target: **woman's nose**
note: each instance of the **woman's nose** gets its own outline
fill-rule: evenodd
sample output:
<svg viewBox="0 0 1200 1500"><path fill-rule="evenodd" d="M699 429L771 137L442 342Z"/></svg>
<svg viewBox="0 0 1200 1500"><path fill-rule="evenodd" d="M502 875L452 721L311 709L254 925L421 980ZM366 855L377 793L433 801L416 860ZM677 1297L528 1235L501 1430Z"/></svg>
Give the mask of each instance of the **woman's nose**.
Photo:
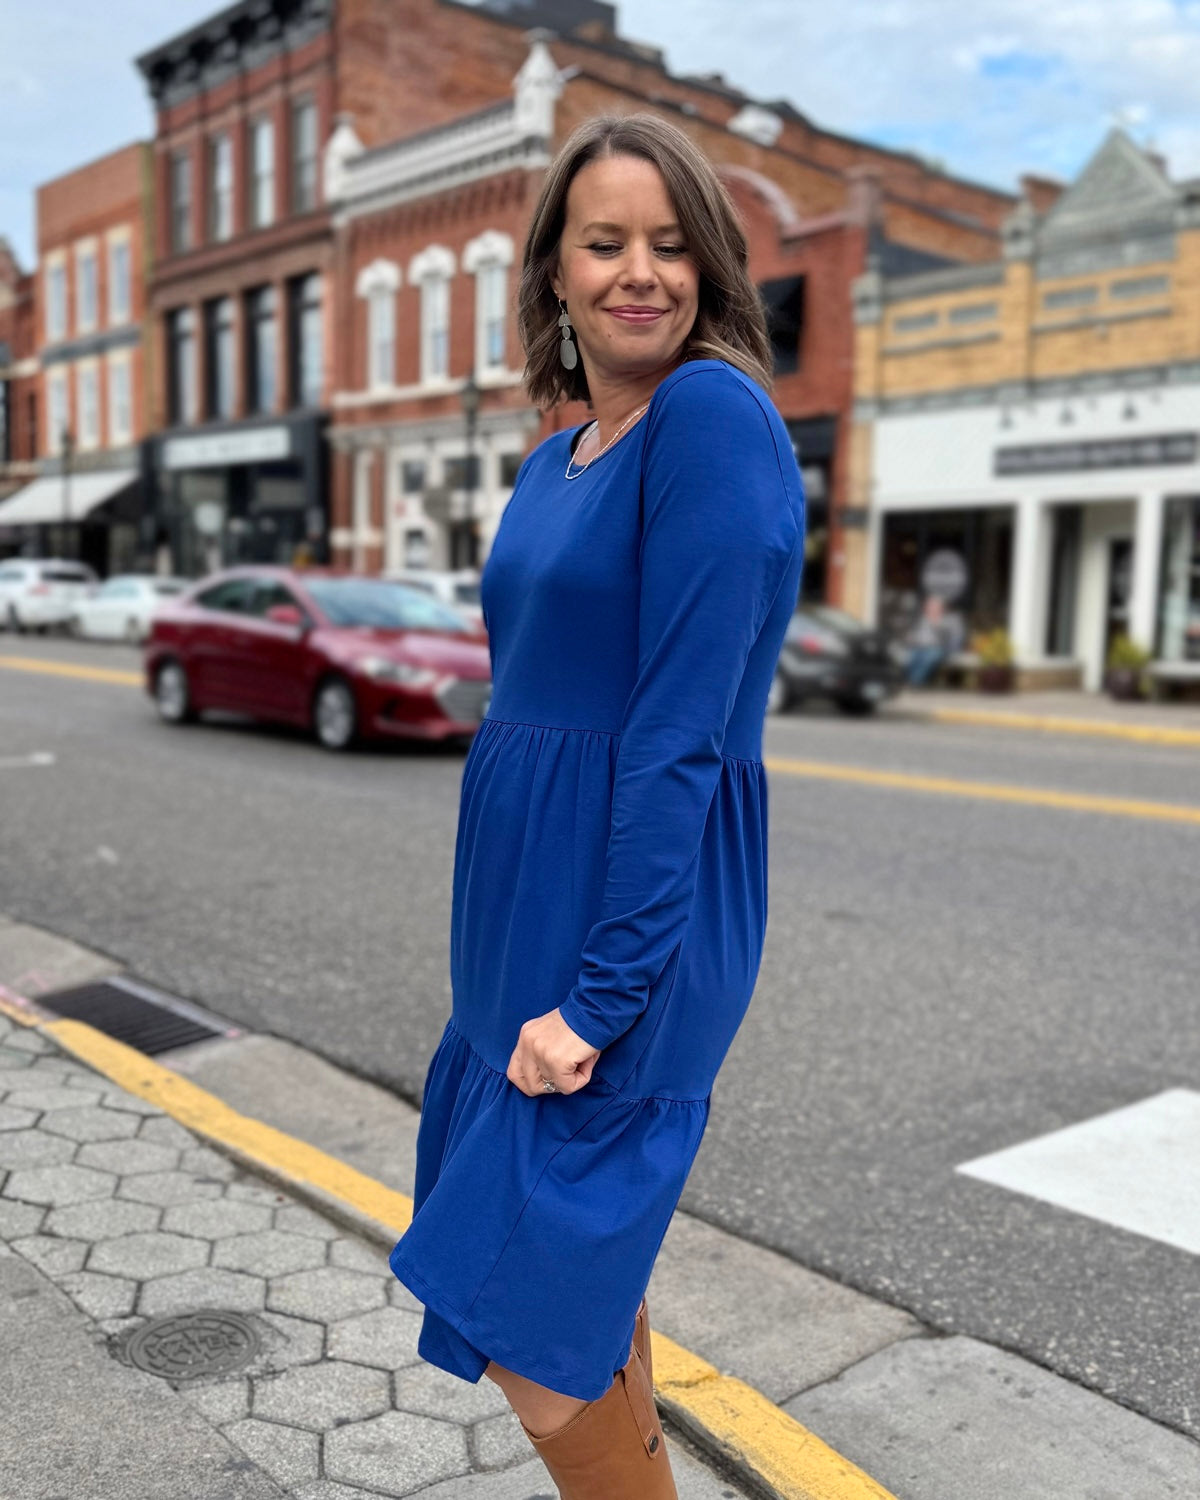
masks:
<svg viewBox="0 0 1200 1500"><path fill-rule="evenodd" d="M657 275L653 257L648 246L633 245L628 251L622 271L622 279L625 284L642 286L653 283Z"/></svg>

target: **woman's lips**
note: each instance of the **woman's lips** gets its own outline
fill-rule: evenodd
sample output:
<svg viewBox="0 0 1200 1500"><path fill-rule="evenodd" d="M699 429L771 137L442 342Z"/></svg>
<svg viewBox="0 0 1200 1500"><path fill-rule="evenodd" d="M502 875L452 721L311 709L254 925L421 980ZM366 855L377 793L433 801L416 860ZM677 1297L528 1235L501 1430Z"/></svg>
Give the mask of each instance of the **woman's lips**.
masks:
<svg viewBox="0 0 1200 1500"><path fill-rule="evenodd" d="M606 309L613 316L630 324L649 324L655 322L665 314L665 310L653 308L635 307L630 306Z"/></svg>

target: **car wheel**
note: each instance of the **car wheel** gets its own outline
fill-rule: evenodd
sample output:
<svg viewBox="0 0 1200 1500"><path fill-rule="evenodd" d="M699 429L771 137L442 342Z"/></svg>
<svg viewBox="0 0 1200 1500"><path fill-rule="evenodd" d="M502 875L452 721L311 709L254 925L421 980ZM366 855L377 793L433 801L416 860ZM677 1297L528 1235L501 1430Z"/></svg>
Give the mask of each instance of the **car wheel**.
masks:
<svg viewBox="0 0 1200 1500"><path fill-rule="evenodd" d="M841 697L835 700L838 708L843 714L858 717L864 717L875 713L878 705L875 701L859 696Z"/></svg>
<svg viewBox="0 0 1200 1500"><path fill-rule="evenodd" d="M340 751L348 749L354 742L357 731L357 707L352 687L343 677L330 677L321 683L313 700L312 726L317 739L326 749Z"/></svg>
<svg viewBox="0 0 1200 1500"><path fill-rule="evenodd" d="M136 619L129 619L126 624L124 634L125 641L131 645L140 645L145 637L140 624Z"/></svg>
<svg viewBox="0 0 1200 1500"><path fill-rule="evenodd" d="M769 688L766 703L766 714L776 714L782 712L787 704L789 693L788 686L783 673L777 670L774 674Z"/></svg>
<svg viewBox="0 0 1200 1500"><path fill-rule="evenodd" d="M190 722L195 718L186 671L180 662L172 658L163 662L158 669L155 679L155 701L161 718L167 723L178 724Z"/></svg>
<svg viewBox="0 0 1200 1500"><path fill-rule="evenodd" d="M7 628L15 634L24 634L24 628L17 611L15 604L10 604L7 614Z"/></svg>

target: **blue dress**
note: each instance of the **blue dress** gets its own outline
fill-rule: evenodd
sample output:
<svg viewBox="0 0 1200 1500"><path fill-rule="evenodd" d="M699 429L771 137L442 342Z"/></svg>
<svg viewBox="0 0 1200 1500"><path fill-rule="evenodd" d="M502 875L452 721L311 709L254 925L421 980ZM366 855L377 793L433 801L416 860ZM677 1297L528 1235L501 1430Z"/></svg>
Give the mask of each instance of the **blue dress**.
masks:
<svg viewBox="0 0 1200 1500"><path fill-rule="evenodd" d="M805 502L789 433L761 387L721 360L683 363L657 387L645 417L573 482L564 479L573 433L551 435L524 462L482 575L482 601L493 661L493 698L463 764L451 913L452 1014L428 1069L418 1140L413 1223L390 1254L391 1270L426 1306L418 1350L426 1361L475 1382L490 1360L577 1400L598 1400L628 1357L638 1306L706 1126L712 1083L748 1007L759 967L767 917L767 786L760 750L766 697L800 584ZM579 1036L601 1051L589 1084L574 1093L526 1097L505 1075L522 1023L556 1008Z"/></svg>

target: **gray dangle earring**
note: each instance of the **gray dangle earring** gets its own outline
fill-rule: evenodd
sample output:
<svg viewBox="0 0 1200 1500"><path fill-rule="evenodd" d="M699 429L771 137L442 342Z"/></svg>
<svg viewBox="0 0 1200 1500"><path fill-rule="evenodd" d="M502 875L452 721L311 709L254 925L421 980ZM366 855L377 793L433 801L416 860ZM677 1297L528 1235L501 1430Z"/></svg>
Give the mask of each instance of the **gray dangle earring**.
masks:
<svg viewBox="0 0 1200 1500"><path fill-rule="evenodd" d="M574 370L578 362L578 352L575 344L572 340L572 327L565 301L560 299L561 312L558 321L558 325L562 333L562 341L559 347L559 354L562 365L568 370Z"/></svg>

